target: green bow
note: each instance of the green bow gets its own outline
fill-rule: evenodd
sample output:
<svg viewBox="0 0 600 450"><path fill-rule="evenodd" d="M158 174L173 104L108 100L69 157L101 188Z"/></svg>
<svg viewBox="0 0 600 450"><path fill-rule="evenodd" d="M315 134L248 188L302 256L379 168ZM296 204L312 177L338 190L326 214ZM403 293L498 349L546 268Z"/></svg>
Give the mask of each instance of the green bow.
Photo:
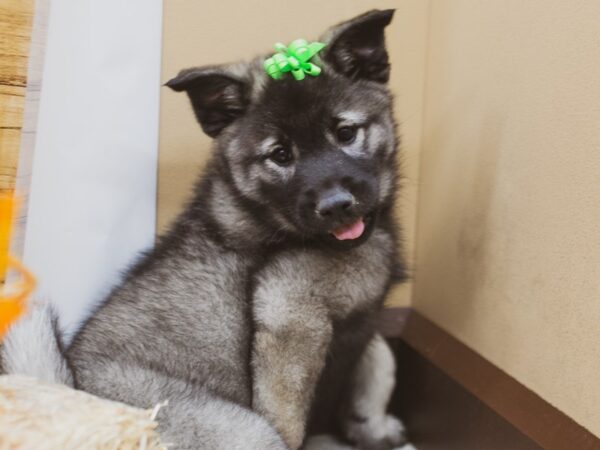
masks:
<svg viewBox="0 0 600 450"><path fill-rule="evenodd" d="M264 61L264 67L268 75L274 79L278 80L283 78L284 73L291 72L295 79L299 81L305 78L305 74L313 76L318 76L321 72L321 68L310 62L310 59L326 46L319 42L308 43L305 39L297 39L290 44L287 48L283 44L279 43L275 44L275 49L279 52Z"/></svg>

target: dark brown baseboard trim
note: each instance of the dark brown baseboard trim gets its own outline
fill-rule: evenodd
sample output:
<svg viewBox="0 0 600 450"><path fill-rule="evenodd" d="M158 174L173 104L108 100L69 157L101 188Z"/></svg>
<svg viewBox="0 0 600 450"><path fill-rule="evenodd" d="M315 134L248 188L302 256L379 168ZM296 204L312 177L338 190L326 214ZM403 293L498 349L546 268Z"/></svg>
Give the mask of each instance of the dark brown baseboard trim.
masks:
<svg viewBox="0 0 600 450"><path fill-rule="evenodd" d="M427 436L422 436L423 448L474 450L502 449L509 450L542 448L552 450L600 450L600 440L570 418L429 320L415 311L407 308L393 308L385 311L382 317L381 331L391 340L399 359L399 367L407 373L408 381L413 385L407 395L412 398L415 392L423 392L422 398L413 398L420 415L418 420L422 421L424 416L423 406L428 402L438 410L432 412L441 422L456 423L456 417L440 417L440 412L455 415L466 414L472 422L464 431L480 433L483 426L488 437L496 431L501 430L505 437L498 436L498 441L512 442L509 446L499 447L495 445L427 446ZM519 435L509 437L504 423L490 424L489 411L531 442L519 441ZM463 389L467 394L446 392L430 382L435 378L437 384L449 390ZM450 408L447 402L444 395L452 396L455 402ZM405 415L411 415L411 408L400 408ZM415 373L410 364L417 364L421 373ZM481 443L484 435L476 438ZM491 410L484 412L482 405ZM429 386L418 386L428 382ZM465 404L456 404L460 400Z"/></svg>
<svg viewBox="0 0 600 450"><path fill-rule="evenodd" d="M544 450L464 388L422 355L397 337L390 342L398 362L397 383L390 410L403 420L407 427L409 439L418 450Z"/></svg>

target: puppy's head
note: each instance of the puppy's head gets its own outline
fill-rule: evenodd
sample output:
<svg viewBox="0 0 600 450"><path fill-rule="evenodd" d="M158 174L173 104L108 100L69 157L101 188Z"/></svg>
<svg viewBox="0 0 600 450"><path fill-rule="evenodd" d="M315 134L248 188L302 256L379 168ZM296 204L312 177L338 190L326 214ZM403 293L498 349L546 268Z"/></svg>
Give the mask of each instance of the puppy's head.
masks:
<svg viewBox="0 0 600 450"><path fill-rule="evenodd" d="M279 81L269 78L262 67L263 57L244 64L186 69L166 84L176 91L186 91L202 129L216 141L215 151L230 175L229 181L238 195L268 211L274 227L311 239L322 239L338 247L351 247L367 240L380 209L391 202L395 169L396 140L391 97L387 87L390 71L383 30L392 21L393 10L369 12L332 28L322 39L327 45L313 61L323 69L320 75L297 81L289 74Z"/></svg>

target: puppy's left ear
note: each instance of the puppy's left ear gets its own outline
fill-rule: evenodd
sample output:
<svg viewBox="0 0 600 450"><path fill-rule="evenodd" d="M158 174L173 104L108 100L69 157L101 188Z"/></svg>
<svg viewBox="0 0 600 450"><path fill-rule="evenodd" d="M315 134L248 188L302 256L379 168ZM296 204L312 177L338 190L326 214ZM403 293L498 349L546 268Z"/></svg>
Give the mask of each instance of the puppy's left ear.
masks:
<svg viewBox="0 0 600 450"><path fill-rule="evenodd" d="M388 10L373 10L333 27L321 40L328 43L322 57L325 61L332 65L337 72L354 79L364 79L384 83L389 80L390 67L385 42L384 29L391 22L394 12L393 8Z"/></svg>

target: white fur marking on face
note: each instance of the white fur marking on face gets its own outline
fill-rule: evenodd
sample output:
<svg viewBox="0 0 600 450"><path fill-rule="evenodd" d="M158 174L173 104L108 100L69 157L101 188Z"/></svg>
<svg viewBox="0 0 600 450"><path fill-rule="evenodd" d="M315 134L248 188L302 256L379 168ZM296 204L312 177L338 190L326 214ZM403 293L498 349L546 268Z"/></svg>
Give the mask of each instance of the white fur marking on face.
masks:
<svg viewBox="0 0 600 450"><path fill-rule="evenodd" d="M266 166L272 173L275 172L280 180L285 182L292 178L295 171L294 163L287 166L282 166L267 158L264 162ZM266 157L274 150L278 141L276 137L268 137L258 145L258 152L261 156ZM271 183L278 180L268 179ZM292 149L296 158L297 156L296 152Z"/></svg>
<svg viewBox="0 0 600 450"><path fill-rule="evenodd" d="M286 166L282 166L276 163L270 159L266 159L265 163L267 167L278 174L282 181L286 182L291 179L295 171L293 164Z"/></svg>
<svg viewBox="0 0 600 450"><path fill-rule="evenodd" d="M355 140L349 145L338 144L344 153L352 157L358 158L370 154L369 149L372 147L365 147L366 135L367 131L365 125L369 117L364 113L360 111L344 111L337 116L340 120L338 127L352 126L357 128L357 134Z"/></svg>
<svg viewBox="0 0 600 450"><path fill-rule="evenodd" d="M274 137L269 137L265 139L258 145L259 154L265 156L269 154L273 149L273 146L277 143L277 139Z"/></svg>
<svg viewBox="0 0 600 450"><path fill-rule="evenodd" d="M375 152L386 139L386 131L383 125L379 123L374 123L369 127L368 134L368 148L372 151L370 152Z"/></svg>
<svg viewBox="0 0 600 450"><path fill-rule="evenodd" d="M360 125L366 122L368 118L367 115L362 112L358 111L343 111L338 116L341 120L340 126L349 125Z"/></svg>
<svg viewBox="0 0 600 450"><path fill-rule="evenodd" d="M347 145L339 144L341 149L345 153L349 156L356 158L363 156L365 156L368 152L365 151L365 129L361 127L357 129L357 133L355 139L351 144Z"/></svg>

